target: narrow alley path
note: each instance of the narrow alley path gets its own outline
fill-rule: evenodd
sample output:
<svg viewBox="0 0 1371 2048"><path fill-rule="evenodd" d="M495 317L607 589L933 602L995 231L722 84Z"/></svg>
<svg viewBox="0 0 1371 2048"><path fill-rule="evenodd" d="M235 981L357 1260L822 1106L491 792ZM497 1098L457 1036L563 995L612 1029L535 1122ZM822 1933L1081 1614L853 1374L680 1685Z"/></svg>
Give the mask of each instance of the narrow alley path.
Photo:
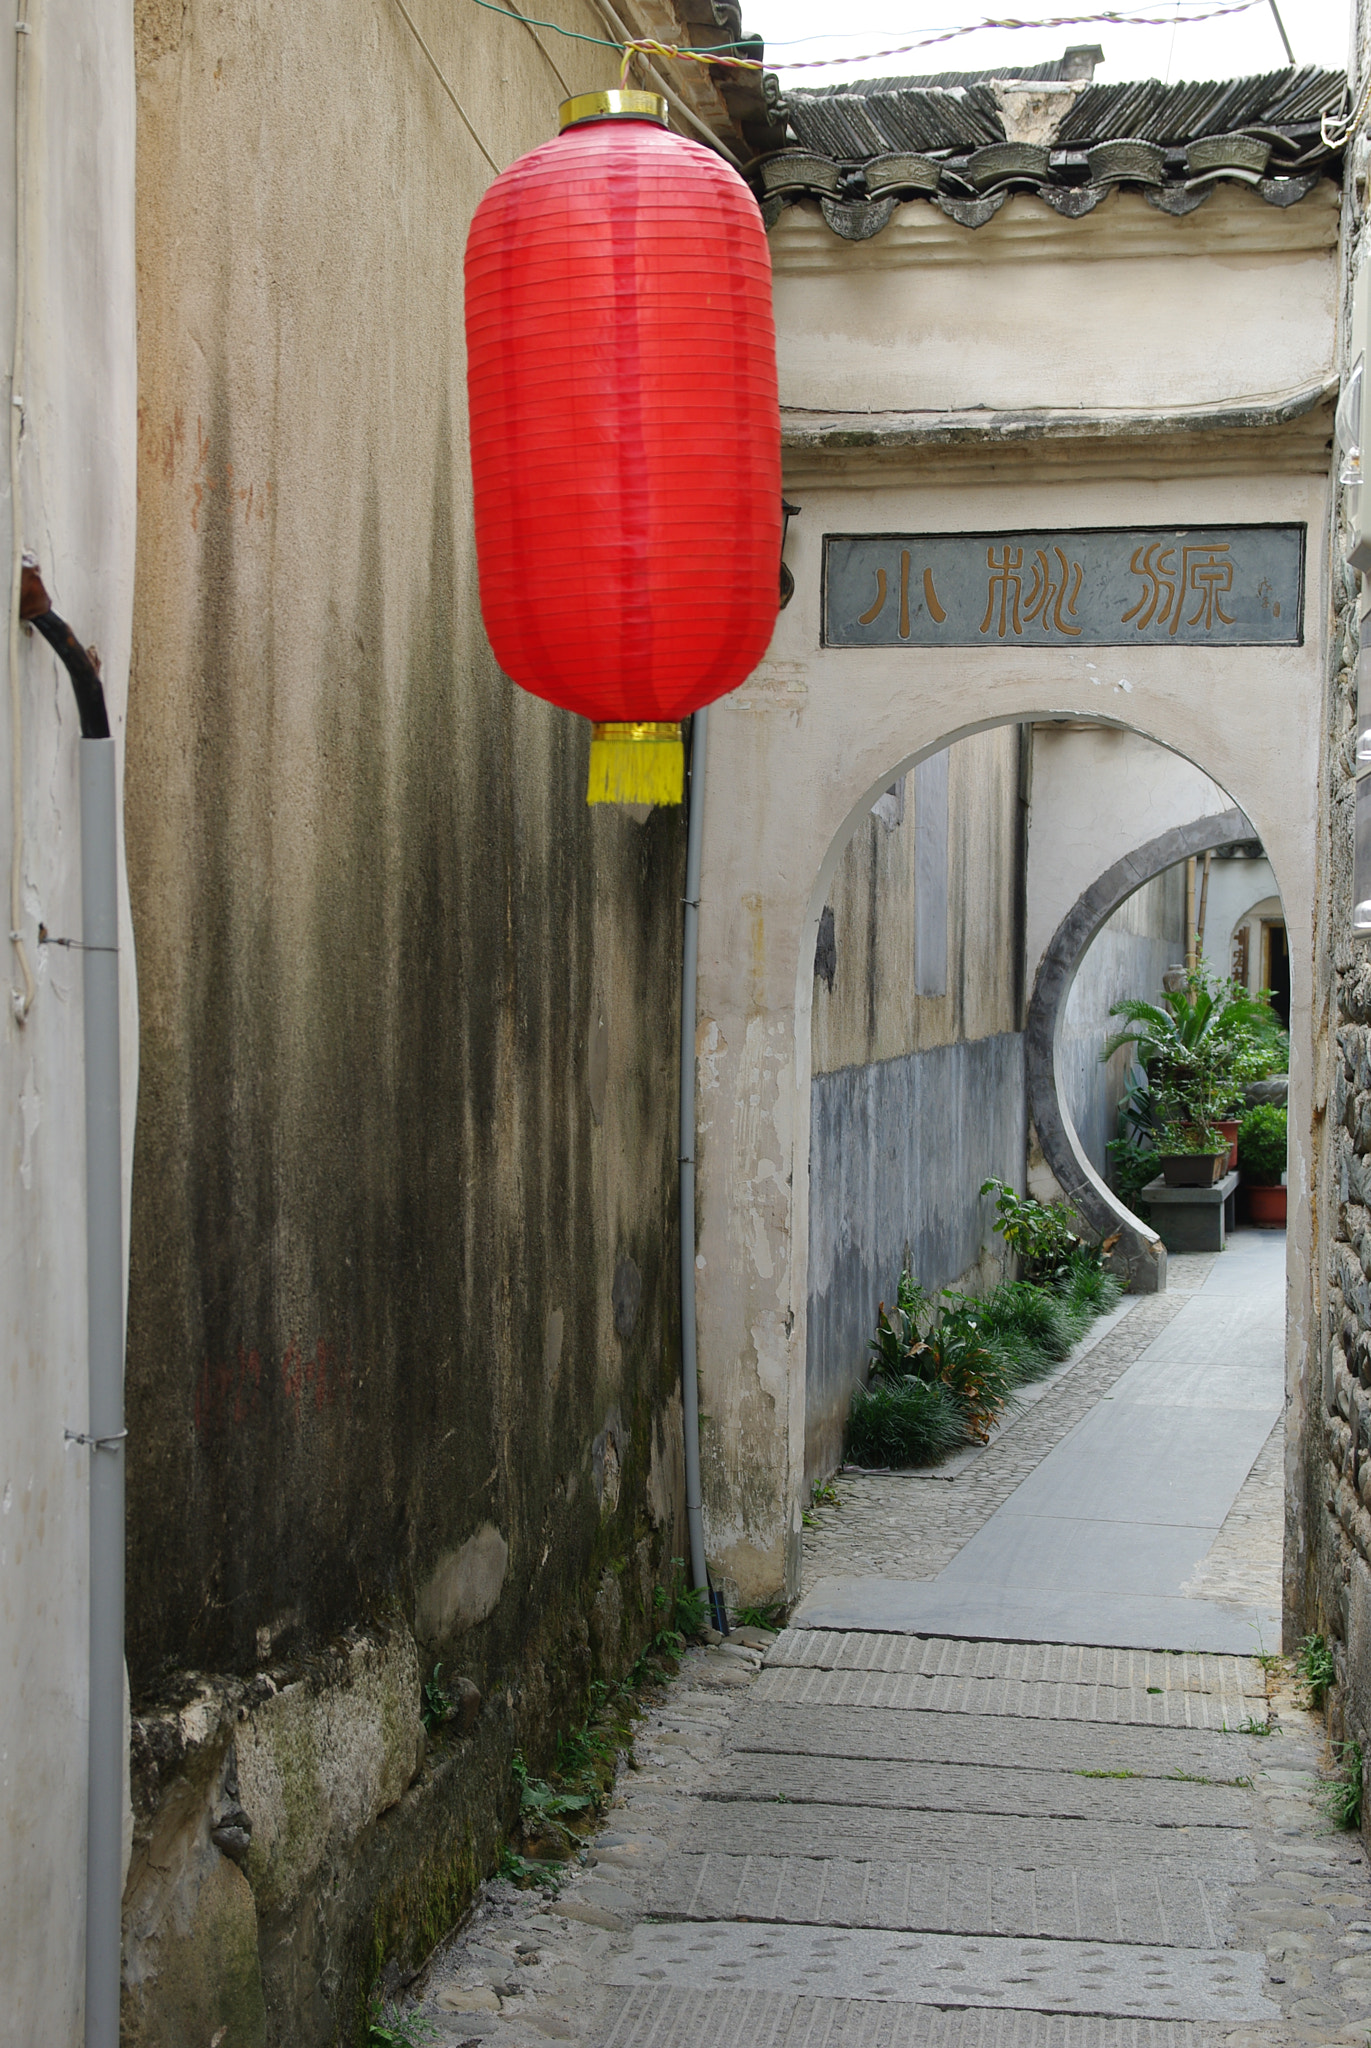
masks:
<svg viewBox="0 0 1371 2048"><path fill-rule="evenodd" d="M1171 1293L1127 1304L999 1438L949 1478L845 1477L806 1546L807 1600L763 1657L743 1642L695 1652L647 1718L605 1829L554 1901L494 1883L468 1929L436 1959L421 1989L442 2042L567 2040L609 2048L1229 2048L1365 2042L1371 2022L1371 1887L1360 1837L1332 1831L1317 1802L1324 1727L1253 1653L1276 1648L1280 1565L1281 1239L1252 1235L1218 1259L1174 1260Z"/></svg>

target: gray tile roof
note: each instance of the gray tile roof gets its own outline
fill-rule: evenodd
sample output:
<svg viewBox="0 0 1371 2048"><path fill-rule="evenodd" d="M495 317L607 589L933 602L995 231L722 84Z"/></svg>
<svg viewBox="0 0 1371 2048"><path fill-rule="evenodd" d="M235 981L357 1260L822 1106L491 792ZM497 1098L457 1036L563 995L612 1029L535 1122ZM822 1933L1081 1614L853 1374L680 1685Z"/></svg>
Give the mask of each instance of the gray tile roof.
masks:
<svg viewBox="0 0 1371 2048"><path fill-rule="evenodd" d="M769 227L789 203L817 196L831 228L850 239L866 239L886 225L898 200L921 196L971 228L984 224L1013 190L1033 190L1056 211L1075 218L1093 209L1116 183L1141 186L1155 207L1179 215L1195 209L1221 181L1247 183L1271 204L1286 206L1307 195L1321 175L1338 175L1341 154L1321 141L1320 117L1345 105L1347 85L1343 72L1306 68L1232 80L1168 85L1156 80L1107 85L1088 83L1073 95L1045 143L1008 142L1000 97L990 80L973 74L944 74L959 82L874 80L848 87L788 92L778 103L794 140L760 158L752 168ZM1003 84L1058 83L1068 56L1050 79L997 74Z"/></svg>

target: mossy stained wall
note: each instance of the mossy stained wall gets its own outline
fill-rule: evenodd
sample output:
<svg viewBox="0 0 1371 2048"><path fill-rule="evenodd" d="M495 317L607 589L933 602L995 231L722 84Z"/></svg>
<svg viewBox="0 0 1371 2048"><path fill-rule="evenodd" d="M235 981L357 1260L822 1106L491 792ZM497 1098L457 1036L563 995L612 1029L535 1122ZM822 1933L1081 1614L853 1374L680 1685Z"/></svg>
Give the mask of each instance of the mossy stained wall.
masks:
<svg viewBox="0 0 1371 2048"><path fill-rule="evenodd" d="M493 173L390 2L146 0L138 7L139 521L127 815L131 886L142 968L142 1089L136 1138L129 1315L129 1663L136 1706L171 1712L195 1668L228 1685L306 1659L327 1696L329 1644L367 1625L398 1634L419 1677L437 1662L481 1689L480 1772L452 1795L464 1819L448 1856L440 1811L398 1781L381 1821L348 1823L297 1897L279 1898L250 1856L270 2042L334 2039L377 1965L372 1942L407 1955L470 1895L509 1808L508 1752L522 1742L535 1765L580 1710L591 1675L621 1671L657 1621L651 1594L682 1546L676 1222L676 1085L684 816L585 806L589 728L513 687L493 663L479 616L466 447L461 265L467 220ZM425 20L430 46L498 165L553 135L560 98L607 82L603 57L574 44L549 56L521 24L470 11ZM147 1904L139 2025L154 2028L161 1920ZM149 1840L176 1784L151 1797Z"/></svg>

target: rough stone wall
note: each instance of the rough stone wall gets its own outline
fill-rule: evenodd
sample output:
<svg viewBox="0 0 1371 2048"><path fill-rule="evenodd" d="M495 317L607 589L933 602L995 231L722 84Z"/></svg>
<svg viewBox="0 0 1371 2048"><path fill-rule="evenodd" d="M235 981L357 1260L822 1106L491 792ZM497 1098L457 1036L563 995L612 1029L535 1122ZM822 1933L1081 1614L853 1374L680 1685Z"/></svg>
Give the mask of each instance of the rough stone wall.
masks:
<svg viewBox="0 0 1371 2048"><path fill-rule="evenodd" d="M1315 1245L1311 1356L1304 1363L1304 1439L1287 1442L1285 1585L1285 1647L1288 1653L1312 1629L1328 1637L1339 1673L1329 1715L1333 1734L1371 1747L1371 1353L1371 948L1351 935L1356 665L1367 622L1359 622L1359 579L1344 567L1346 494L1337 492L1328 586L1331 622L1325 763L1314 945L1315 1063L1313 1108ZM1354 263L1367 253L1362 177L1349 177L1344 200L1342 366L1346 371L1346 321ZM1361 4L1356 28L1362 78L1371 52L1371 11Z"/></svg>
<svg viewBox="0 0 1371 2048"><path fill-rule="evenodd" d="M841 1456L843 1427L881 1298L890 1299L904 1263L928 1286L993 1284L1004 1268L980 1185L991 1174L1022 1186L1026 1128L1022 1037L1023 855L1019 728L1011 726L966 738L909 773L855 832L834 878L815 963L811 1103L805 1439L806 1483L833 1470Z"/></svg>
<svg viewBox="0 0 1371 2048"><path fill-rule="evenodd" d="M588 727L514 690L496 668L479 622L465 441L461 260L467 222L492 173L392 5L179 3L139 8L140 498L128 806L131 883L143 967L142 1092L134 1176L129 1333L129 1658L135 1704L138 1841L128 1898L130 2040L350 2040L365 1987L384 1963L414 1959L450 1922L493 1857L516 1743L535 1766L582 1709L591 1678L620 1671L656 1624L652 1593L681 1551L676 1252L676 1071L684 815L586 809ZM469 10L423 24L446 76L498 164L555 134L557 101L606 82L598 54L558 43L553 64L520 23ZM433 1757L419 1740L419 1680L437 1662L481 1695L471 1731Z"/></svg>

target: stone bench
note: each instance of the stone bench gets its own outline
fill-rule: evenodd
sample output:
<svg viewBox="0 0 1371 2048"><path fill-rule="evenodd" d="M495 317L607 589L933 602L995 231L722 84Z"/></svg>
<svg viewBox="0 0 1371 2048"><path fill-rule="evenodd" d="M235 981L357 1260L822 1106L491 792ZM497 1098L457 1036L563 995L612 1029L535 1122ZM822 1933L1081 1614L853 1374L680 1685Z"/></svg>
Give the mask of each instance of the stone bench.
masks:
<svg viewBox="0 0 1371 2048"><path fill-rule="evenodd" d="M1170 1253L1223 1251L1228 1231L1234 1226L1234 1200L1240 1177L1236 1171L1231 1171L1210 1187L1169 1187L1160 1175L1140 1191L1139 1200L1148 1205L1152 1225Z"/></svg>

